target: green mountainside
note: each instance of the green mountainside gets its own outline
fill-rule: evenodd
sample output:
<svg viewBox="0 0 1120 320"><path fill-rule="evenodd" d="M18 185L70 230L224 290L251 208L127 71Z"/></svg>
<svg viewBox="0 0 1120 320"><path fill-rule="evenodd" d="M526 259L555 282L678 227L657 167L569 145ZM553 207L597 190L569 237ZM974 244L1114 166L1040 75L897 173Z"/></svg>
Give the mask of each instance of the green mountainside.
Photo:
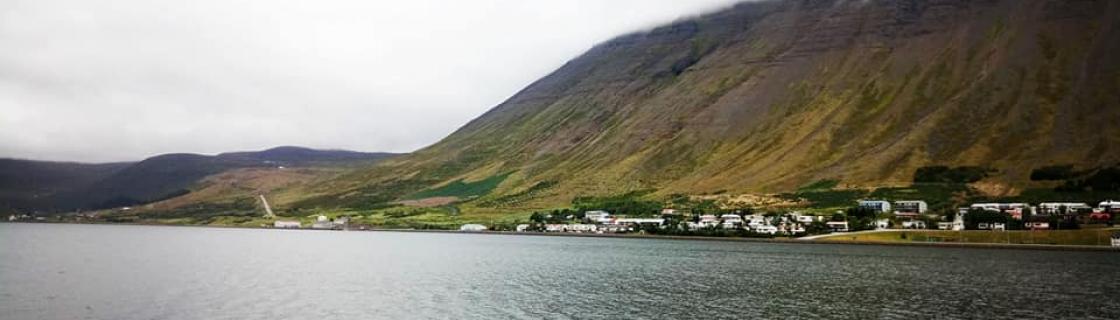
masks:
<svg viewBox="0 0 1120 320"><path fill-rule="evenodd" d="M994 1L922 0L894 1L790 1L745 2L729 9L618 38L596 46L432 146L310 187L307 198L282 204L289 208L335 207L361 209L424 196L462 196L468 209L479 211L566 206L576 197L652 190L651 195L731 193L781 193L823 182L831 188L904 187L931 174L932 181L964 179L986 193L1012 195L1042 183L1029 179L1033 171L1046 166L1071 166L1087 172L1120 164L1120 1Z"/></svg>

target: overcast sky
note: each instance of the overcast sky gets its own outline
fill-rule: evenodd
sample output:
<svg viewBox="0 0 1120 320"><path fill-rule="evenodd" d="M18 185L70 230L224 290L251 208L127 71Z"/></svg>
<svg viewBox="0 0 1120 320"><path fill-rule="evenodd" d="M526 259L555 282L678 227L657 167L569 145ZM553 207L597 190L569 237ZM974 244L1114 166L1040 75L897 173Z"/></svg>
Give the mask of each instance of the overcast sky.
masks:
<svg viewBox="0 0 1120 320"><path fill-rule="evenodd" d="M91 162L134 160L169 152L214 153L289 145L369 151L409 152L433 143L594 45L615 36L728 6L737 0L282 0L3 0L0 9L0 157Z"/></svg>

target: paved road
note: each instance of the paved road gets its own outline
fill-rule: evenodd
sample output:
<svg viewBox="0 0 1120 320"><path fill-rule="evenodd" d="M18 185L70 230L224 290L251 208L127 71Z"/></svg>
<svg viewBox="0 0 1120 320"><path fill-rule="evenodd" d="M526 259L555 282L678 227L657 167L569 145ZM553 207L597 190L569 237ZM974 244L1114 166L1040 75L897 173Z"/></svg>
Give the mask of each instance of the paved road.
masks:
<svg viewBox="0 0 1120 320"><path fill-rule="evenodd" d="M882 230L870 230L853 232L835 233L819 235L810 236L798 238L796 239L800 240L814 240L826 237L839 236L864 234L885 232L896 231L900 231L897 229L884 229Z"/></svg>

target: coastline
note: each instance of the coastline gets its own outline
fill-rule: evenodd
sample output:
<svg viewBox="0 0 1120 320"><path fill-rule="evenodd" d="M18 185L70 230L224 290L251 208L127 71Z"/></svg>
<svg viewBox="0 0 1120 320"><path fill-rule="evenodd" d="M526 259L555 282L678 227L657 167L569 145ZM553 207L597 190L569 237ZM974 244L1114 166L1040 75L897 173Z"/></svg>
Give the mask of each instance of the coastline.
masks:
<svg viewBox="0 0 1120 320"><path fill-rule="evenodd" d="M760 238L681 236L637 234L556 233L499 231L467 232L455 230L388 229L346 230L298 229L284 229L240 226L182 225L142 223L64 222L1 222L15 224L57 224L80 225L143 226L231 229L297 231L371 232L431 233L491 236L569 237L627 239L653 239L683 241L705 241L792 244L827 245L893 246L944 248L1061 251L1100 252L1120 252L1120 247L1104 246L1029 244L980 243L940 242L908 242L829 240L790 238Z"/></svg>

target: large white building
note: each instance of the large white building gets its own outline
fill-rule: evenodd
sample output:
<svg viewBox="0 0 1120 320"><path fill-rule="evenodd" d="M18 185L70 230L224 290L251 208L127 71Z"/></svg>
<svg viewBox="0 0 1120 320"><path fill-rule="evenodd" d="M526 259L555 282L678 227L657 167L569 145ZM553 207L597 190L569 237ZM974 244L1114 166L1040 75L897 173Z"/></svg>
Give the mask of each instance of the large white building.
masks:
<svg viewBox="0 0 1120 320"><path fill-rule="evenodd" d="M1029 205L1025 203L977 203L970 206L971 209L980 209L990 211L999 212L1003 212L1015 210L1019 210L1020 211L1026 208L1029 208Z"/></svg>
<svg viewBox="0 0 1120 320"><path fill-rule="evenodd" d="M908 215L906 214L917 215L924 214L928 209L928 205L925 201L917 200L901 200L894 202L894 207L896 215Z"/></svg>
<svg viewBox="0 0 1120 320"><path fill-rule="evenodd" d="M862 200L858 202L859 207L867 208L878 212L885 213L891 211L891 203L887 201L875 200Z"/></svg>

